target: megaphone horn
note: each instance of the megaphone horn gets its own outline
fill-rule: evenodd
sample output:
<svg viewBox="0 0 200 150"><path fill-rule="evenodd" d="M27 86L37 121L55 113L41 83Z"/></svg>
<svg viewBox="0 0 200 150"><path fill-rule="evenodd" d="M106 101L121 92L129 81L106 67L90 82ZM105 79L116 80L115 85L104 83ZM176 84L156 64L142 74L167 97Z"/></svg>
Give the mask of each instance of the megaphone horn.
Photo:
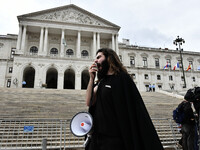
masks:
<svg viewBox="0 0 200 150"><path fill-rule="evenodd" d="M87 112L80 112L76 114L72 119L70 123L70 129L71 131L74 135L79 137L84 136L90 132L92 128L93 124L93 120L91 115Z"/></svg>

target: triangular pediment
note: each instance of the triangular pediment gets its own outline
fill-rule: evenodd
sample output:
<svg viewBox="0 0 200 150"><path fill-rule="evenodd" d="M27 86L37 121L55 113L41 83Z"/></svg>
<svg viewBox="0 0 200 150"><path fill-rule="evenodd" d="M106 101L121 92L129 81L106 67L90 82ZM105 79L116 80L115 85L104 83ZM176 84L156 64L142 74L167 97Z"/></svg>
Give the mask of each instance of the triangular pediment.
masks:
<svg viewBox="0 0 200 150"><path fill-rule="evenodd" d="M87 25L102 26L109 27L120 28L120 27L106 20L91 13L75 5L72 4L68 5L50 9L32 13L19 16L18 17L19 20L32 20L58 22L66 23L81 24Z"/></svg>

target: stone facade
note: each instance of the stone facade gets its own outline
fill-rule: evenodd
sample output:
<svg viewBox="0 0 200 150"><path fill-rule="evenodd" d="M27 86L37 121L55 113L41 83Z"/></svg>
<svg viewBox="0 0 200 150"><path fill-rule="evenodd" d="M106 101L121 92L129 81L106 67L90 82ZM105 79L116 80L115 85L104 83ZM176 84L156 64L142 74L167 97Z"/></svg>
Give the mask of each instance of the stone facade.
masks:
<svg viewBox="0 0 200 150"><path fill-rule="evenodd" d="M107 47L114 49L120 57L122 62L127 68L128 71L133 78L139 90L144 91L148 89L149 84L155 84L156 88L161 88L165 90L182 90L183 82L181 78L182 74L181 69L173 70L173 66L180 60L180 51L164 49L158 49L146 47L141 47L130 45L128 39L123 39L123 43L118 43L118 34L120 27L83 9L72 4L65 6L18 16L19 26L19 35L12 35L0 36L0 87L5 87L20 88L24 87L31 88L45 88L68 89L86 89L89 78L88 69L94 60L96 51L100 48ZM183 51L183 58L184 70L190 63L193 68L186 72L185 72L187 88L190 88L198 85L200 81L200 77L198 68L200 65L200 53ZM167 62L171 65L171 69L163 69Z"/></svg>

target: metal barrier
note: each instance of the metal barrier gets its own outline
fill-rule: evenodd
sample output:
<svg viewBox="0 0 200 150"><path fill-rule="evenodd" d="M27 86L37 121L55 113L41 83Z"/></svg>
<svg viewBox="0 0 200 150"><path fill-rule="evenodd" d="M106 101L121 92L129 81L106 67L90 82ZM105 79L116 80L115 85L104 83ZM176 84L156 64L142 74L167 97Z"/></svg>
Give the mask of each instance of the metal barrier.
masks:
<svg viewBox="0 0 200 150"><path fill-rule="evenodd" d="M69 120L60 120L40 119L35 120L11 119L2 119L4 120L0 120L0 149L18 149L22 150L27 149L43 149L44 147L44 143L42 142L45 138L46 140L46 149L57 149L76 148L83 147L84 138L78 138L72 135L69 128Z"/></svg>
<svg viewBox="0 0 200 150"><path fill-rule="evenodd" d="M170 149L172 148L176 150L181 150L181 147L179 147L178 142L181 138L181 134L178 127L177 128L177 124L171 119L167 118L153 118L152 120L157 132L162 144L165 149L170 148Z"/></svg>
<svg viewBox="0 0 200 150"><path fill-rule="evenodd" d="M45 149L43 150L50 149L68 149L77 148L75 149L83 148L84 138L76 137L71 133L69 128L70 120L45 119L37 119L33 120L21 119L2 119L0 122L0 149L10 149L8 150L15 149L21 150L30 149L28 150L35 149ZM178 141L181 137L177 127L173 120L169 119L161 119L153 118L152 120L161 141L165 149L166 148L173 148L179 150L177 145Z"/></svg>

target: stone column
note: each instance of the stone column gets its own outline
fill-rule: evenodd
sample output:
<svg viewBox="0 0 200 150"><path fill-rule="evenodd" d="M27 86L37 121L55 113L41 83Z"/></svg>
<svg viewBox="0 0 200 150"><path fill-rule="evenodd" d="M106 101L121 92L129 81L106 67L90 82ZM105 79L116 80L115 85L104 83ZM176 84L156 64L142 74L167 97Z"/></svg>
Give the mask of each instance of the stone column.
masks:
<svg viewBox="0 0 200 150"><path fill-rule="evenodd" d="M100 33L97 33L97 50L100 49Z"/></svg>
<svg viewBox="0 0 200 150"><path fill-rule="evenodd" d="M44 55L47 55L48 43L48 28L45 28L45 32L44 43L44 51L43 49Z"/></svg>
<svg viewBox="0 0 200 150"><path fill-rule="evenodd" d="M34 88L41 88L41 85L40 80L41 82L40 77L40 72L41 70L40 66L37 66L35 69L35 73L34 84Z"/></svg>
<svg viewBox="0 0 200 150"><path fill-rule="evenodd" d="M93 50L92 55L93 53L92 57L95 58L97 49L96 46L96 32L94 32L93 35Z"/></svg>
<svg viewBox="0 0 200 150"><path fill-rule="evenodd" d="M19 25L19 31L17 40L17 44L16 49L19 50L21 49L21 45L22 35L22 25Z"/></svg>
<svg viewBox="0 0 200 150"><path fill-rule="evenodd" d="M115 37L116 41L115 40L116 45L115 46L117 55L119 55L118 40L118 34L116 34L116 39Z"/></svg>
<svg viewBox="0 0 200 150"><path fill-rule="evenodd" d="M26 26L24 26L23 31L22 40L21 49L24 53L25 48L26 34L26 28L27 30Z"/></svg>
<svg viewBox="0 0 200 150"><path fill-rule="evenodd" d="M112 48L115 52L115 43L114 34L112 34Z"/></svg>
<svg viewBox="0 0 200 150"><path fill-rule="evenodd" d="M39 53L42 53L43 49L43 45L44 37L44 28L42 27L41 26L40 37L39 49Z"/></svg>
<svg viewBox="0 0 200 150"><path fill-rule="evenodd" d="M64 50L65 46L64 43L65 37L64 39L65 33L64 29L62 29L61 38L60 52L60 57L64 57Z"/></svg>
<svg viewBox="0 0 200 150"><path fill-rule="evenodd" d="M77 39L77 43L76 54L77 58L80 58L81 56L80 48L81 42L81 33L82 32L78 31Z"/></svg>
<svg viewBox="0 0 200 150"><path fill-rule="evenodd" d="M63 89L64 87L64 73L62 71L62 70L58 72L58 78L57 85L57 89Z"/></svg>
<svg viewBox="0 0 200 150"><path fill-rule="evenodd" d="M76 90L80 90L81 88L81 75L78 71L75 75L75 88Z"/></svg>

